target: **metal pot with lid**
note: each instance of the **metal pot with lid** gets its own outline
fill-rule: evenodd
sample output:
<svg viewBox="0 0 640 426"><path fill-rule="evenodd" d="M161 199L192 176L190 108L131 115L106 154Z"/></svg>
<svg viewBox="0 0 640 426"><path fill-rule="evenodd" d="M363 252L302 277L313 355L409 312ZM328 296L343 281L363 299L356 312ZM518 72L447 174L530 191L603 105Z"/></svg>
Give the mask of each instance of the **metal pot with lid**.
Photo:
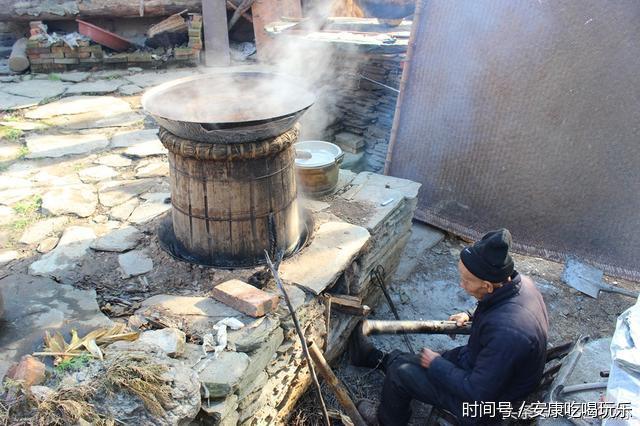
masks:
<svg viewBox="0 0 640 426"><path fill-rule="evenodd" d="M298 187L306 194L315 197L319 197L330 194L335 191L337 185L339 172L339 167L344 157L344 154L340 147L332 143L324 141L302 141L295 144L296 154L295 164Z"/></svg>

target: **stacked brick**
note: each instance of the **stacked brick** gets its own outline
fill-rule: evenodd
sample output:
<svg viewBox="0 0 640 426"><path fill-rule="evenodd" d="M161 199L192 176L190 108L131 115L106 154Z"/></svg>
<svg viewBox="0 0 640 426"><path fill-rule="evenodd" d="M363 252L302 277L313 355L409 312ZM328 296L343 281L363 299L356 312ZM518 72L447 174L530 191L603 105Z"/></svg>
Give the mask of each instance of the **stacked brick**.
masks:
<svg viewBox="0 0 640 426"><path fill-rule="evenodd" d="M174 49L174 58L179 61L194 61L199 62L200 58L200 53L203 47L202 36L202 16L199 14L189 14L188 27L188 31L189 41L187 47L179 47Z"/></svg>
<svg viewBox="0 0 640 426"><path fill-rule="evenodd" d="M192 64L199 64L202 47L202 18L200 14L190 14L188 23L189 39L188 47L174 48L173 57L167 60L165 49L160 48L153 51L142 51L115 53L110 53L103 49L101 45L93 43L87 38L79 38L77 47L70 47L61 40L52 41L51 37L46 36L47 27L40 21L31 21L30 26L31 35L27 43L26 52L31 65L31 72L38 73L61 72L72 70L82 70L94 68L126 68L130 67L157 68L164 66L169 62L178 62Z"/></svg>

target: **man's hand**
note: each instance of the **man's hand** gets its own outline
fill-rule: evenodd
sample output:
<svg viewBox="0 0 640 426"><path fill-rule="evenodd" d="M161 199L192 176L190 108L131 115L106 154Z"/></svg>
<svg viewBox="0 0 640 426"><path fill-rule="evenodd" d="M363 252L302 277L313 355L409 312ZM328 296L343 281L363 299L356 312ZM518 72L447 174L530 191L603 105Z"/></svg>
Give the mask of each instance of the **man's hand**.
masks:
<svg viewBox="0 0 640 426"><path fill-rule="evenodd" d="M438 353L431 350L427 348L423 348L421 354L420 361L420 365L424 368L429 368L434 359L440 356Z"/></svg>
<svg viewBox="0 0 640 426"><path fill-rule="evenodd" d="M458 326L462 326L466 324L466 323L470 321L470 317L468 313L466 312L462 312L450 316L448 321L455 321L457 325Z"/></svg>

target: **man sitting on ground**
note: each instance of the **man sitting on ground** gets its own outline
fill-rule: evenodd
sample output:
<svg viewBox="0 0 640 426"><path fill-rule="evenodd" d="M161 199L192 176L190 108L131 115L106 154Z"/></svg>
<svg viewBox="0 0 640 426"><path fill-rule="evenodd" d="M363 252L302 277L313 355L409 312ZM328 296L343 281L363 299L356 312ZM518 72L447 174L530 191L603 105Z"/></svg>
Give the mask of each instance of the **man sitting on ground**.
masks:
<svg viewBox="0 0 640 426"><path fill-rule="evenodd" d="M357 406L364 419L370 424L387 426L406 425L411 417L410 402L415 399L449 411L466 424L477 424L481 419L462 418L463 402L520 402L540 384L544 367L547 343L548 317L543 299L532 280L514 270L514 264L509 252L512 237L507 229L501 229L487 234L479 241L461 251L458 266L461 278L460 286L478 301L474 314L461 313L449 317L460 325L472 320L471 333L467 344L440 354L425 347L420 355L412 355L395 350L386 354L375 348L363 335L358 327L350 342L351 359L354 365L372 368L381 368L386 373L379 409L371 401L363 401Z"/></svg>

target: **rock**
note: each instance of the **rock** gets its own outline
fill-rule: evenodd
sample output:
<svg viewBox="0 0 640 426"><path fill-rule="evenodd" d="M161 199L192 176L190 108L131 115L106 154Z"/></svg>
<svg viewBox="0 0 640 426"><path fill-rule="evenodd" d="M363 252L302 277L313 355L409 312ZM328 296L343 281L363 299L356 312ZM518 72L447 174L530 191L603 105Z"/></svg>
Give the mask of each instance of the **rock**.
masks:
<svg viewBox="0 0 640 426"><path fill-rule="evenodd" d="M255 321L238 330L228 331L228 348L241 352L250 352L259 348L267 339L279 325L279 321L275 318L270 316L266 316Z"/></svg>
<svg viewBox="0 0 640 426"><path fill-rule="evenodd" d="M18 258L20 253L14 250L0 250L0 265L2 265L12 261Z"/></svg>
<svg viewBox="0 0 640 426"><path fill-rule="evenodd" d="M143 72L143 68L137 67L129 67L128 70L129 71L132 73L136 73Z"/></svg>
<svg viewBox="0 0 640 426"><path fill-rule="evenodd" d="M0 183L0 189L23 188L28 188L32 186L32 183L27 179L20 178L8 176L3 176L3 177Z"/></svg>
<svg viewBox="0 0 640 426"><path fill-rule="evenodd" d="M0 110L8 110L21 109L31 107L38 104L42 99L38 99L30 98L22 96L18 96L6 93L0 91Z"/></svg>
<svg viewBox="0 0 640 426"><path fill-rule="evenodd" d="M245 373L249 365L249 356L243 353L229 352L221 352L217 359L208 361L203 359L202 363L206 363L204 369L199 372L199 380L206 389L205 396L207 394L212 398L223 398L237 390L241 379Z"/></svg>
<svg viewBox="0 0 640 426"><path fill-rule="evenodd" d="M117 220L124 221L128 220L131 214L138 205L139 203L138 199L133 198L120 205L113 207L109 213L110 217Z"/></svg>
<svg viewBox="0 0 640 426"><path fill-rule="evenodd" d="M115 230L108 234L99 238L92 243L90 247L95 250L99 251L122 252L135 248L142 237L142 233L136 228L131 226L127 226L123 228Z"/></svg>
<svg viewBox="0 0 640 426"><path fill-rule="evenodd" d="M326 222L319 227L310 245L303 251L282 262L280 273L282 279L295 283L309 290L317 295L333 284L341 273L347 268L369 240L370 236L369 232L362 227L342 222ZM318 269L319 264L324 266Z"/></svg>
<svg viewBox="0 0 640 426"><path fill-rule="evenodd" d="M101 165L80 170L78 174L81 180L86 183L100 181L112 178L119 175L112 167Z"/></svg>
<svg viewBox="0 0 640 426"><path fill-rule="evenodd" d="M185 352L186 336L184 332L175 328L164 328L166 329L147 331L142 333L139 339L141 342L145 342L157 345L159 347L168 355L172 357L176 357L180 356Z"/></svg>
<svg viewBox="0 0 640 426"><path fill-rule="evenodd" d="M218 426L236 426L239 424L240 414L236 411L232 411L226 416L228 417L223 418Z"/></svg>
<svg viewBox="0 0 640 426"><path fill-rule="evenodd" d="M22 149L22 144L18 143L13 143L7 142L9 143L0 143L0 160L9 160L17 158L20 154Z"/></svg>
<svg viewBox="0 0 640 426"><path fill-rule="evenodd" d="M181 361L170 358L163 352L150 352L146 350L135 351L131 348L121 351L116 344L111 344L105 352L106 363L118 360L120 356L133 353L137 356L144 356L149 359L144 363L164 366L167 371L161 376L165 379L170 391L169 405L165 406L165 414L160 417L153 416L145 408L141 399L126 392L111 392L101 398L96 409L100 412L107 413L110 417L120 419L128 419L127 424L131 423L132 415L135 419L135 423L141 425L189 425L196 416L201 408L200 385L197 373L183 365ZM96 375L103 374L104 369L96 369ZM96 376L87 378L88 384L95 380ZM136 342L116 342L120 343L138 343Z"/></svg>
<svg viewBox="0 0 640 426"><path fill-rule="evenodd" d="M114 148L120 148L125 147L126 149L124 154L131 157L144 157L156 155L163 155L167 153L167 151L158 138L158 129L145 129L147 130L130 131L117 134L112 138L111 146Z"/></svg>
<svg viewBox="0 0 640 426"><path fill-rule="evenodd" d="M54 249L57 245L59 241L59 238L55 237L50 237L45 239L38 245L37 250L40 253L44 254L49 252Z"/></svg>
<svg viewBox="0 0 640 426"><path fill-rule="evenodd" d="M171 204L167 204L163 202L153 201L146 201L138 205L131 214L128 219L132 223L139 224L143 224L148 222L158 216L162 214L171 209Z"/></svg>
<svg viewBox="0 0 640 426"><path fill-rule="evenodd" d="M128 278L144 274L152 270L153 268L153 263L152 259L148 257L144 251L140 250L135 250L119 255L118 260L120 267L123 273L122 278Z"/></svg>
<svg viewBox="0 0 640 426"><path fill-rule="evenodd" d="M68 89L62 82L47 80L37 80L35 81L26 81L18 83L3 85L3 91L10 94L41 100L43 99L56 97L64 93Z"/></svg>
<svg viewBox="0 0 640 426"><path fill-rule="evenodd" d="M21 358L19 363L11 367L6 373L6 377L16 381L22 382L27 388L33 385L38 385L43 383L45 379L46 365L31 355L26 355Z"/></svg>
<svg viewBox="0 0 640 426"><path fill-rule="evenodd" d="M48 186L60 186L81 185L83 184L81 180L74 174L67 174L63 176L54 175L50 174L47 170L43 170L32 177L31 179L33 182L45 187ZM60 173L67 173L61 170Z"/></svg>
<svg viewBox="0 0 640 426"><path fill-rule="evenodd" d="M34 109L26 114L27 118L36 119L46 119L50 125L68 129L84 129L110 127L132 126L142 121L143 116L133 111L128 103L118 98L107 96L72 96Z"/></svg>
<svg viewBox="0 0 640 426"><path fill-rule="evenodd" d="M4 320L0 337L0 362L6 361L17 362L23 354L28 353L41 346L45 331L53 332L58 331L66 336L73 328L81 335L100 327L109 327L113 324L100 310L96 300L95 290L80 290L68 285L58 283L49 278L35 277L19 274L12 274L0 280L0 298L4 300Z"/></svg>
<svg viewBox="0 0 640 426"><path fill-rule="evenodd" d="M422 255L428 250L436 245L444 239L444 233L438 229L425 224L415 222L412 226L411 231L411 236L404 250L394 276L394 280L401 281L407 280L417 266Z"/></svg>
<svg viewBox="0 0 640 426"><path fill-rule="evenodd" d="M41 402L48 398L52 396L55 392L54 390L46 386L41 386L35 385L37 386L31 386L30 390L31 394L35 399L36 401Z"/></svg>
<svg viewBox="0 0 640 426"><path fill-rule="evenodd" d="M113 181L105 182L98 185L99 200L102 205L109 207L117 206L149 190L154 184L154 180L144 180L135 180Z"/></svg>
<svg viewBox="0 0 640 426"><path fill-rule="evenodd" d="M90 75L90 73L86 72L65 72L67 73L63 73L59 74L60 80L65 82L69 82L78 83L83 81L87 79Z"/></svg>
<svg viewBox="0 0 640 426"><path fill-rule="evenodd" d="M126 167L131 166L132 160L128 158L118 154L110 154L101 157L96 160L95 163L100 164L107 166L114 167Z"/></svg>
<svg viewBox="0 0 640 426"><path fill-rule="evenodd" d="M171 192L148 192L140 195L139 197L146 201L167 204L171 202Z"/></svg>
<svg viewBox="0 0 640 426"><path fill-rule="evenodd" d="M100 95L111 93L119 89L118 88L126 83L124 80L116 79L111 80L102 80L91 82L85 82L72 85L67 90L67 94L70 95L95 94Z"/></svg>
<svg viewBox="0 0 640 426"><path fill-rule="evenodd" d="M0 226L3 226L11 223L15 220L16 216L14 209L11 208L6 206L0 206Z"/></svg>
<svg viewBox="0 0 640 426"><path fill-rule="evenodd" d="M121 86L118 88L118 92L122 95L127 96L131 96L139 93L143 91L144 90L140 87L136 85L132 84L128 84Z"/></svg>
<svg viewBox="0 0 640 426"><path fill-rule="evenodd" d="M169 175L169 167L168 162L164 161L151 161L140 165L136 170L135 178L165 177Z"/></svg>
<svg viewBox="0 0 640 426"><path fill-rule="evenodd" d="M26 157L31 159L38 158L55 158L70 155L87 153L92 151L104 149L109 144L109 140L105 134L98 133L98 134L55 135L44 135L30 136L26 138L27 147L29 151Z"/></svg>
<svg viewBox="0 0 640 426"><path fill-rule="evenodd" d="M63 230L69 219L65 217L57 217L41 220L27 227L20 238L19 242L23 244L34 244L40 242L46 238Z"/></svg>
<svg viewBox="0 0 640 426"><path fill-rule="evenodd" d="M212 424L218 425L222 420L226 418L234 411L238 408L238 395L233 394L223 400L219 401L209 401L205 400L201 407L207 414L211 419Z"/></svg>
<svg viewBox="0 0 640 426"><path fill-rule="evenodd" d="M244 322L248 322L249 318L237 311L209 297L166 295L157 295L143 301L140 309L136 311L136 315L152 318L162 318L163 322L169 326L178 327L189 335L201 337L211 332L213 326L219 321L228 317L234 317Z"/></svg>
<svg viewBox="0 0 640 426"><path fill-rule="evenodd" d="M79 185L57 187L52 189L45 193L42 199L42 210L45 214L57 216L65 214L74 214L80 217L88 217L92 215L97 207L98 201L97 194L95 188L90 185L83 184Z"/></svg>
<svg viewBox="0 0 640 426"><path fill-rule="evenodd" d="M212 297L232 307L237 310L253 317L260 317L276 309L279 301L278 297L263 291L247 283L235 279L227 281L216 286L212 290Z"/></svg>
<svg viewBox="0 0 640 426"><path fill-rule="evenodd" d="M29 271L30 275L48 276L59 278L61 273L68 269L73 268L78 260L85 256L91 243L97 237L91 228L75 226L71 226L65 230L56 248L50 252L42 256L40 260L32 263L29 267Z"/></svg>

